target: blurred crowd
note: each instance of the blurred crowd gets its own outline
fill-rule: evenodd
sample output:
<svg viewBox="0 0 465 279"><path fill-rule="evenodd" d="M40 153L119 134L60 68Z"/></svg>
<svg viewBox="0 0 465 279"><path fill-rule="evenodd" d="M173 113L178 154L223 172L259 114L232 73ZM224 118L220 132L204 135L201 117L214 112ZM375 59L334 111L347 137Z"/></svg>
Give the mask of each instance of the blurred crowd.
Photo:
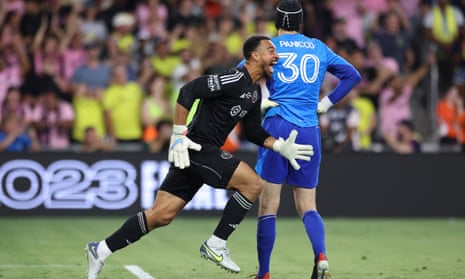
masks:
<svg viewBox="0 0 465 279"><path fill-rule="evenodd" d="M86 152L121 150L130 147L156 152L166 150L171 132L172 115L179 88L187 82L200 75L220 72L238 63L242 58L242 43L249 36L255 34L276 35L273 21L275 0L1 0L0 6L0 151L48 151L71 150ZM320 118L324 150L329 153L390 151L400 153L422 153L426 142L435 143L444 150L460 151L465 144L465 26L464 21L465 1L461 0L307 0L302 2L304 9L304 22L302 33L326 42L332 49L353 64L362 74L363 80L347 97ZM231 133L223 149L233 152L247 147L239 126ZM337 79L328 73L320 96L330 93L337 84Z"/></svg>

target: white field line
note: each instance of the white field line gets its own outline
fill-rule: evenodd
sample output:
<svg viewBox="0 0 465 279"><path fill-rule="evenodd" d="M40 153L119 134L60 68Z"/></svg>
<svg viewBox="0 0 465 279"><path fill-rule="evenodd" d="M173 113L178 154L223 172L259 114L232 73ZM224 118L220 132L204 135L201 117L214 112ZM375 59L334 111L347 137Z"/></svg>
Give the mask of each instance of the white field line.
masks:
<svg viewBox="0 0 465 279"><path fill-rule="evenodd" d="M80 269L80 265L74 265L56 264L0 264L0 268L20 268L18 269L27 268L77 268L79 267Z"/></svg>
<svg viewBox="0 0 465 279"><path fill-rule="evenodd" d="M148 273L143 270L143 269L136 265L125 265L124 267L138 278L141 279L155 279L155 277L153 277Z"/></svg>

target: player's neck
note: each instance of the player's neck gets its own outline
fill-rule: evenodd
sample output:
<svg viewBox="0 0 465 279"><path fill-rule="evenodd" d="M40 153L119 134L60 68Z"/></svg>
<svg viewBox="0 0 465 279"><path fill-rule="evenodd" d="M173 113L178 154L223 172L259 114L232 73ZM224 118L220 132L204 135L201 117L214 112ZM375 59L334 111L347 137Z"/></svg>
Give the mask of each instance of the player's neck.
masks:
<svg viewBox="0 0 465 279"><path fill-rule="evenodd" d="M244 66L249 74L249 75L251 78L253 83L255 83L262 78L263 78L263 70L250 64L251 63L247 62L244 65Z"/></svg>
<svg viewBox="0 0 465 279"><path fill-rule="evenodd" d="M295 31L290 31L282 29L279 29L278 31L278 35L290 34L293 35L291 34L296 34L299 32Z"/></svg>

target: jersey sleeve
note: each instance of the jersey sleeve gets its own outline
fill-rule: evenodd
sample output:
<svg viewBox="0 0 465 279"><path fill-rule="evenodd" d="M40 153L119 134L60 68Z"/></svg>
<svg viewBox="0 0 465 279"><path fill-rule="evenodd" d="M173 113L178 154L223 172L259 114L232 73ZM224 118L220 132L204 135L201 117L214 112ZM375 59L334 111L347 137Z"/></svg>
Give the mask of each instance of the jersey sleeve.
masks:
<svg viewBox="0 0 465 279"><path fill-rule="evenodd" d="M329 60L327 71L336 76L339 80L339 82L335 89L328 96L332 103L335 104L345 97L356 84L360 82L361 76L359 72L351 64L328 48L328 62Z"/></svg>
<svg viewBox="0 0 465 279"><path fill-rule="evenodd" d="M259 105L261 101L259 100L249 113L245 116L243 121L244 127L244 133L246 138L251 142L259 146L263 146L265 139L271 135L261 126L261 116L260 105Z"/></svg>

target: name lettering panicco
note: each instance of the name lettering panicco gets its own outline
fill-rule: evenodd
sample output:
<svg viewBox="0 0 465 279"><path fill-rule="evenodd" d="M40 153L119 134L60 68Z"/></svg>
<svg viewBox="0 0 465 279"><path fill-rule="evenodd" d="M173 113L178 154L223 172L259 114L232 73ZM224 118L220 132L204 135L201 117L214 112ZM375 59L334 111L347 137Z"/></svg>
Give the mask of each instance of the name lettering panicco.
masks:
<svg viewBox="0 0 465 279"><path fill-rule="evenodd" d="M312 42L304 41L286 41L282 40L284 41L279 41L280 45L280 47L292 47L307 48L314 49L315 47L315 46Z"/></svg>

